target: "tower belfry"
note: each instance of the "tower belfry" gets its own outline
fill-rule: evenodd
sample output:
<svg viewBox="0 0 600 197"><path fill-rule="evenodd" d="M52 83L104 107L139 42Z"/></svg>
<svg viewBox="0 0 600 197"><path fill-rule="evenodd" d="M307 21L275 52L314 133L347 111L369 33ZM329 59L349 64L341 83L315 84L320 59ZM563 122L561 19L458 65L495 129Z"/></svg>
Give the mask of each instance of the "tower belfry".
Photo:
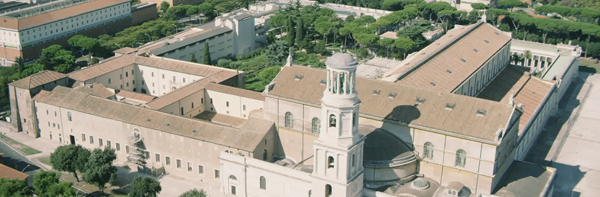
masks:
<svg viewBox="0 0 600 197"><path fill-rule="evenodd" d="M351 55L343 53L337 53L326 60L327 70L327 85L321 103L321 121L326 124L321 125L319 137L314 142L314 151L313 182L312 191L315 196L340 197L347 197L362 196L363 186L363 169L362 162L365 137L359 134L358 125L358 118L360 101L357 96L355 88L356 76L356 71L358 63Z"/></svg>

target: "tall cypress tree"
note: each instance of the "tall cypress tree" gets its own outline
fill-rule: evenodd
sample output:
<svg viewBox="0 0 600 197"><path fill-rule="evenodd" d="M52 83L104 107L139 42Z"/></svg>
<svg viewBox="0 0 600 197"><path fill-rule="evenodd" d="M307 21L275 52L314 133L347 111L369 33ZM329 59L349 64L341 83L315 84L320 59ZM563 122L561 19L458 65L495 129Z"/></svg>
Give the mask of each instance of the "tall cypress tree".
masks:
<svg viewBox="0 0 600 197"><path fill-rule="evenodd" d="M198 61L196 57L195 58L195 53L192 53L190 59L191 62L197 63Z"/></svg>
<svg viewBox="0 0 600 197"><path fill-rule="evenodd" d="M19 74L20 76L21 74L24 70L25 70L24 61L22 57L18 57L17 59L17 63Z"/></svg>
<svg viewBox="0 0 600 197"><path fill-rule="evenodd" d="M205 47L204 45L202 60L202 64L207 64L208 66L211 62L211 58L210 55L209 46L207 42L205 42Z"/></svg>
<svg viewBox="0 0 600 197"><path fill-rule="evenodd" d="M292 17L288 17L288 20L286 24L287 28L287 38L288 44L291 48L292 47L294 46L295 38L294 26Z"/></svg>
<svg viewBox="0 0 600 197"><path fill-rule="evenodd" d="M305 46L300 46L302 42L304 39L305 34L304 30L303 19L300 17L298 20L296 36L296 44L297 42L301 49L302 48Z"/></svg>

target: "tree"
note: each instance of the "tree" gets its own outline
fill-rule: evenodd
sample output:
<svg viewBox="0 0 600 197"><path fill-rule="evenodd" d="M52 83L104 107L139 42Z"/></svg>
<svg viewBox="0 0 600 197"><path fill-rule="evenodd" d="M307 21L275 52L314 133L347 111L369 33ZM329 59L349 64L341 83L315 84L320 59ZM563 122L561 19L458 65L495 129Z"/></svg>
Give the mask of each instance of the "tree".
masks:
<svg viewBox="0 0 600 197"><path fill-rule="evenodd" d="M379 42L380 45L386 48L386 56L389 57L389 52L391 48L393 48L395 40L390 38L383 38L385 39L380 39Z"/></svg>
<svg viewBox="0 0 600 197"><path fill-rule="evenodd" d="M25 70L19 74L19 78L23 78L36 73L46 70L45 66L41 64L37 63L32 63L34 64L29 64L25 66Z"/></svg>
<svg viewBox="0 0 600 197"><path fill-rule="evenodd" d="M509 13L509 12L503 9L497 9L493 8L486 11L487 19L487 20L491 21L492 25L496 26L498 21L498 17L501 15L508 15Z"/></svg>
<svg viewBox="0 0 600 197"><path fill-rule="evenodd" d="M404 38L400 38L396 40L394 44L396 48L400 49L402 52L405 59L406 57L406 52L413 48L415 43L414 42L414 41L409 38L405 37Z"/></svg>
<svg viewBox="0 0 600 197"><path fill-rule="evenodd" d="M199 5L198 6L199 13L203 14L206 17L210 18L214 18L216 15L213 5L209 3L203 3Z"/></svg>
<svg viewBox="0 0 600 197"><path fill-rule="evenodd" d="M321 54L325 52L326 51L326 47L324 41L317 41L312 50L314 53Z"/></svg>
<svg viewBox="0 0 600 197"><path fill-rule="evenodd" d="M160 10L163 12L165 12L169 9L170 5L168 2L164 1L160 4Z"/></svg>
<svg viewBox="0 0 600 197"><path fill-rule="evenodd" d="M57 148L51 155L51 164L53 169L61 171L71 172L79 183L79 179L77 175L77 170L81 171L85 171L86 167L86 162L90 155L90 151L78 145L65 145Z"/></svg>
<svg viewBox="0 0 600 197"><path fill-rule="evenodd" d="M27 184L26 180L10 179L4 178L0 178L0 193L3 197L4 195L17 196L30 196L30 189Z"/></svg>
<svg viewBox="0 0 600 197"><path fill-rule="evenodd" d="M197 63L198 61L195 56L195 53L192 53L190 58L190 62L192 62Z"/></svg>
<svg viewBox="0 0 600 197"><path fill-rule="evenodd" d="M303 19L300 17L298 20L296 36L296 43L298 43L300 49L306 47L302 45L302 41L304 40L305 35Z"/></svg>
<svg viewBox="0 0 600 197"><path fill-rule="evenodd" d="M489 6L485 4L481 3L474 3L470 5L472 6L471 7L476 10L484 10L489 9Z"/></svg>
<svg viewBox="0 0 600 197"><path fill-rule="evenodd" d="M289 49L287 45L287 42L282 41L278 41L275 43L271 44L266 48L265 53L267 60L266 66L280 66L284 65L287 57L288 57L289 53Z"/></svg>
<svg viewBox="0 0 600 197"><path fill-rule="evenodd" d="M18 71L20 73L22 73L25 69L24 61L22 57L19 57L16 59Z"/></svg>
<svg viewBox="0 0 600 197"><path fill-rule="evenodd" d="M600 43L590 43L588 47L587 47L589 55L593 57L600 58Z"/></svg>
<svg viewBox="0 0 600 197"><path fill-rule="evenodd" d="M55 172L47 171L43 171L34 175L33 183L34 193L38 196L43 197L66 196L75 196L76 192L76 189L71 187L73 183L67 182L60 182L60 174Z"/></svg>
<svg viewBox="0 0 600 197"><path fill-rule="evenodd" d="M527 7L527 4L522 2L519 0L501 0L498 2L498 6L501 7L509 8L512 11L513 8L518 7Z"/></svg>
<svg viewBox="0 0 600 197"><path fill-rule="evenodd" d="M87 50L91 53L95 53L98 49L100 45L100 44L99 40L95 38L91 38L81 35L75 35L68 40L68 43L72 46L76 47L80 47L83 49Z"/></svg>
<svg viewBox="0 0 600 197"><path fill-rule="evenodd" d="M45 68L52 70L63 73L67 73L71 68L75 61L75 57L71 53L70 51L65 50L62 46L58 45L53 45L42 50L38 63L43 64L47 67Z"/></svg>
<svg viewBox="0 0 600 197"><path fill-rule="evenodd" d="M130 187L130 191L129 196L132 197L156 197L157 195L162 189L160 185L160 182L154 179L147 177L141 178L143 177L136 177L132 183Z"/></svg>
<svg viewBox="0 0 600 197"><path fill-rule="evenodd" d="M204 45L202 60L202 64L210 65L211 62L210 51L209 47L208 42L205 42L205 47Z"/></svg>
<svg viewBox="0 0 600 197"><path fill-rule="evenodd" d="M204 190L197 191L199 190L195 189L192 189L194 190L190 190L180 195L179 197L206 197L206 195L204 191Z"/></svg>
<svg viewBox="0 0 600 197"><path fill-rule="evenodd" d="M287 36L286 35L289 47L293 47L294 46L295 38L294 25L293 20L291 16L288 16L288 19L286 24Z"/></svg>
<svg viewBox="0 0 600 197"><path fill-rule="evenodd" d="M105 150L96 149L92 152L86 165L86 169L83 179L88 183L93 184L100 188L103 194L106 183L112 183L116 180L117 172L117 168L111 164L116 158L114 150L107 148L103 149Z"/></svg>

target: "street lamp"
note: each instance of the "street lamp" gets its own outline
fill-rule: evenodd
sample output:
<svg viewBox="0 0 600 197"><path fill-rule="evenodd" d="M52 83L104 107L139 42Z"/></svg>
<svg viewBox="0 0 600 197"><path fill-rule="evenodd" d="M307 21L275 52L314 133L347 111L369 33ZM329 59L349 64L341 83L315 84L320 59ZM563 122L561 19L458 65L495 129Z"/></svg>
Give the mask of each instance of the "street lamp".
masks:
<svg viewBox="0 0 600 197"><path fill-rule="evenodd" d="M148 42L152 42L152 37L147 33L143 33L148 36L150 41Z"/></svg>
<svg viewBox="0 0 600 197"><path fill-rule="evenodd" d="M30 165L29 163L25 168L22 168L24 169L20 172L24 172L24 170L28 168Z"/></svg>
<svg viewBox="0 0 600 197"><path fill-rule="evenodd" d="M115 43L114 44L120 48L118 49L122 48L119 44Z"/></svg>
<svg viewBox="0 0 600 197"><path fill-rule="evenodd" d="M170 24L175 27L175 35L177 32L178 28L179 27L174 24Z"/></svg>

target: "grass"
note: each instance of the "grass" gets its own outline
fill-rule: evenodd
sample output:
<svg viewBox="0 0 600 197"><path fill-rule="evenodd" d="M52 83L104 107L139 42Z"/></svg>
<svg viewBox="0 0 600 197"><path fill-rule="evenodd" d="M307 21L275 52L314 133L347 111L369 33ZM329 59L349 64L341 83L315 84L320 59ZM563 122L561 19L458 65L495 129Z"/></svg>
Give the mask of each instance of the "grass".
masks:
<svg viewBox="0 0 600 197"><path fill-rule="evenodd" d="M80 180L78 183L77 181L73 175L65 172L57 172L61 174L61 179L62 181L71 182L73 183L73 187L78 188L82 188L86 191L94 194L96 194L92 196L99 196L100 194L100 189L96 186L83 181L82 176L83 178L83 173L79 172L78 171L78 176ZM115 190L113 189L117 189L119 188L112 186L114 187L108 187L104 189L104 193L108 196L114 197L114 196L118 197L127 196L127 195L122 193Z"/></svg>
<svg viewBox="0 0 600 197"><path fill-rule="evenodd" d="M598 73L600 70L600 63L595 63L593 60L589 59L580 58L580 65L579 70L583 72Z"/></svg>
<svg viewBox="0 0 600 197"><path fill-rule="evenodd" d="M50 161L50 157L49 156L47 157L42 157L38 158L38 162L39 160L40 162L50 166L52 166Z"/></svg>
<svg viewBox="0 0 600 197"><path fill-rule="evenodd" d="M0 135L0 138L9 145L16 149L17 149L26 155L31 155L41 153L41 151L37 150L23 144L8 137L4 135Z"/></svg>

